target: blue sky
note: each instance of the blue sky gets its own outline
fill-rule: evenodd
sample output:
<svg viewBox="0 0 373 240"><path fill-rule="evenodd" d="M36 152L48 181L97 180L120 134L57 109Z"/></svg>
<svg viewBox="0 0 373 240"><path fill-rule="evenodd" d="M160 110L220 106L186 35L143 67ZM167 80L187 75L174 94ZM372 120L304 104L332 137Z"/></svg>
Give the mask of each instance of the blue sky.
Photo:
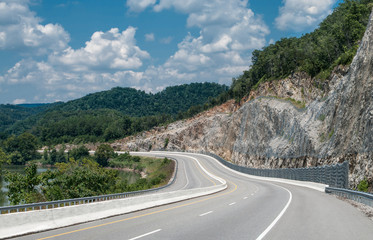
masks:
<svg viewBox="0 0 373 240"><path fill-rule="evenodd" d="M336 0L200 0L115 0L108 1L94 0L0 0L0 103L40 103L71 100L90 93L109 89L116 86L132 87L150 92L157 92L168 86L194 82L216 82L230 86L232 78L241 74L243 70L249 69L252 51L263 47L284 37L300 36L315 29L340 1Z"/></svg>

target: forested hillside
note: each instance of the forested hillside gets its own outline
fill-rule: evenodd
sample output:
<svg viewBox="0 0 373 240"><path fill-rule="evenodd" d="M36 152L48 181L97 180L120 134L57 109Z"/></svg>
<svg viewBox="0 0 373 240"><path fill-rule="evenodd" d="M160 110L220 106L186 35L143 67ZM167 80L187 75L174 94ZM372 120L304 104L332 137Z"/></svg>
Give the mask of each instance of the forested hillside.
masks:
<svg viewBox="0 0 373 240"><path fill-rule="evenodd" d="M176 86L168 87L164 90L155 94L153 94L131 88L125 88L117 87L110 90L91 94L79 99L68 102L55 109L61 111L89 110L100 109L114 109L121 112L126 115L134 117L138 117L164 114L168 114L172 115L187 111L192 106L203 104L205 104L209 99L217 96L228 89L228 87L214 83L193 83Z"/></svg>
<svg viewBox="0 0 373 240"><path fill-rule="evenodd" d="M8 104L4 105L4 104L0 105L0 134L13 125L18 121L20 121L37 114L43 112L49 108L58 104L59 103L54 103L56 104L30 104L12 105ZM2 134L0 137L1 140L1 138Z"/></svg>
<svg viewBox="0 0 373 240"><path fill-rule="evenodd" d="M147 93L134 89L117 87L107 91L90 94L82 98L64 103L60 103L43 106L25 106L3 105L3 109L15 109L12 115L10 110L4 114L4 119L1 123L1 130L3 138L13 134L17 135L27 131L35 135L42 143L47 145L71 142L77 143L86 142L108 141L131 135L144 130L179 119L191 116L216 104L216 97L227 93L228 87L214 83L193 83L170 87L156 94Z"/></svg>
<svg viewBox="0 0 373 240"><path fill-rule="evenodd" d="M346 0L337 7L332 14L325 19L314 32L305 35L299 38L285 38L260 50L255 50L252 55L252 65L250 70L246 71L240 76L234 79L230 91L230 95L238 101L243 97L249 94L250 90L255 87L261 82L284 78L295 72L301 71L306 73L313 77L317 77L322 80L327 78L330 74L334 67L340 64L345 65L350 64L356 52L359 42L364 34L372 7L372 0Z"/></svg>

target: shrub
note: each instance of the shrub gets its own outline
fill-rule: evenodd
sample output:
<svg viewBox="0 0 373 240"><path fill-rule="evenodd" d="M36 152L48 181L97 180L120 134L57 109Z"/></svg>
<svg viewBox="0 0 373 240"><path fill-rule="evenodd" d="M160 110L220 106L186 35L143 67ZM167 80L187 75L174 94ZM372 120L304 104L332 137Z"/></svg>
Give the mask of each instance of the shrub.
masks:
<svg viewBox="0 0 373 240"><path fill-rule="evenodd" d="M360 181L357 187L358 191L367 192L368 192L368 190L369 184L366 178L365 178L361 181Z"/></svg>

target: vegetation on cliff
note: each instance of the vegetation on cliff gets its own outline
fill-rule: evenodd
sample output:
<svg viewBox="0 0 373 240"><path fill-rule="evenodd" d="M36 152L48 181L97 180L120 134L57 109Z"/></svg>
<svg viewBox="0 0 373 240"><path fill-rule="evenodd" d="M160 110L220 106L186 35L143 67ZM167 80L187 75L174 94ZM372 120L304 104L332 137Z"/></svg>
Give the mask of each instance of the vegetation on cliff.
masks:
<svg viewBox="0 0 373 240"><path fill-rule="evenodd" d="M252 55L252 65L250 70L246 71L240 76L233 79L229 94L238 101L243 97L249 94L250 90L254 88L261 82L284 78L295 72L301 71L309 74L310 76L325 79L329 76L333 68L339 64L346 65L350 64L355 55L360 40L361 40L367 25L372 6L372 0L346 0L337 7L332 14L325 19L313 33L306 34L299 38L284 38L260 50L255 50Z"/></svg>

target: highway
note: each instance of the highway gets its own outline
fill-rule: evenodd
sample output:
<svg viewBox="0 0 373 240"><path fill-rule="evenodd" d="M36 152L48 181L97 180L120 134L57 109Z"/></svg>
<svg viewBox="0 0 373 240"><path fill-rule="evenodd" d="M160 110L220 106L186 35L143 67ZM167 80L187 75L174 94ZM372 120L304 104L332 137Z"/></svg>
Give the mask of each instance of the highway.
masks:
<svg viewBox="0 0 373 240"><path fill-rule="evenodd" d="M161 191L172 191L185 189L205 187L220 184L219 178L225 179L228 186L224 191L206 196L109 218L63 228L15 238L18 239L132 239L275 239L373 239L373 222L366 217L351 205L319 191L287 184L256 180L230 170L223 166L211 157L197 154L180 153L153 152L148 154L160 156L169 156L178 160L178 172L176 181L172 186Z"/></svg>

